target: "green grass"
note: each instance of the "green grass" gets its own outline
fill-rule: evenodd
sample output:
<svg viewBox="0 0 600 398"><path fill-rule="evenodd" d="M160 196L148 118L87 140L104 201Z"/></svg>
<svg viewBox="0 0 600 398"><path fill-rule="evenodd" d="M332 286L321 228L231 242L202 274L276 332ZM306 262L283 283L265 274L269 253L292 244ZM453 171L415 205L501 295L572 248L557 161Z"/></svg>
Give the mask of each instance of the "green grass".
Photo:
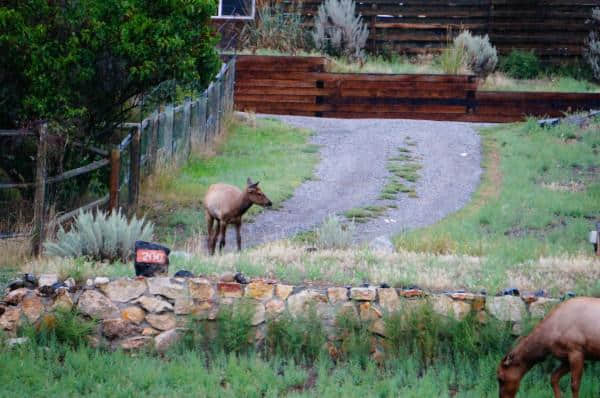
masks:
<svg viewBox="0 0 600 398"><path fill-rule="evenodd" d="M263 191L273 201L275 209L286 199L290 197L294 189L304 181L311 178L313 169L318 159L318 146L308 143L311 131L289 127L273 119L258 119L255 127L243 124L232 124L223 144L217 147L217 156L194 156L181 170L167 170L151 178L144 185L142 201L143 205L142 210L156 223L158 239L168 244L176 245L205 228L201 201L208 186L219 181L244 188L247 176L260 183ZM246 215L246 219L251 218L263 209L254 205Z"/></svg>
<svg viewBox="0 0 600 398"><path fill-rule="evenodd" d="M111 397L145 396L150 397L180 396L185 397L340 397L498 397L495 369L501 358L515 342L510 325L493 320L481 325L471 315L462 321L449 320L434 313L428 305L415 310L385 316L384 321L387 338L378 340L376 345L385 344L388 350L379 363L369 358L374 342L363 325L352 317L338 317L334 323L341 338L327 345L337 347L333 351L324 349L325 331L307 317L294 320L286 316L267 324L265 350L231 351L218 344L209 351L186 337L163 356L143 351L132 355L81 346L68 346L57 342L41 343L36 341L26 346L10 349L0 344L0 397L23 396L31 397L62 396L105 397L108 391ZM548 376L557 363L550 359L533 368L523 380L519 396L540 398L552 395ZM581 397L593 397L600 388L600 364L589 362L586 366L581 388ZM561 381L562 391L569 389L569 376ZM216 331L225 337L231 331ZM534 325L528 321L526 331Z"/></svg>
<svg viewBox="0 0 600 398"><path fill-rule="evenodd" d="M594 228L594 223L600 216L600 156L600 125L596 123L584 131L567 124L548 129L539 128L533 119L526 123L501 126L483 130L485 176L471 203L465 208L430 227L403 234L396 238L397 247L409 250L441 254L452 253L485 256L487 261L481 272L502 272L504 268L544 256L591 254L591 246L587 241L588 231Z"/></svg>
<svg viewBox="0 0 600 398"><path fill-rule="evenodd" d="M387 206L378 206L371 205L362 207L354 208L346 211L342 214L349 220L354 221L359 223L363 223L380 216L387 210Z"/></svg>

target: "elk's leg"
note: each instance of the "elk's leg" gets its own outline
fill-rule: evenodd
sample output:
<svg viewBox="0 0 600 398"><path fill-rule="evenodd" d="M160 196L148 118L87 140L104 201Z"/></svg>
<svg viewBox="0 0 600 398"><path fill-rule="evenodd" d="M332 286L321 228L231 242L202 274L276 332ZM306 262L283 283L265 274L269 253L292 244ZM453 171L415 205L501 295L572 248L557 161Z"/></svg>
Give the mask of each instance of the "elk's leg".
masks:
<svg viewBox="0 0 600 398"><path fill-rule="evenodd" d="M223 221L222 221L220 225L220 234L219 251L221 252L226 242L226 235L227 223Z"/></svg>
<svg viewBox="0 0 600 398"><path fill-rule="evenodd" d="M240 251L241 251L241 222L239 222L235 224L236 232L237 250Z"/></svg>
<svg viewBox="0 0 600 398"><path fill-rule="evenodd" d="M562 377L569 372L569 365L566 361L561 363L560 367L555 370L552 374L551 379L551 383L554 393L555 398L561 398L561 393L559 385L559 382Z"/></svg>
<svg viewBox="0 0 600 398"><path fill-rule="evenodd" d="M580 385L584 367L584 356L582 352L576 351L569 354L569 360L571 375L571 380L572 398L579 398L579 393Z"/></svg>
<svg viewBox="0 0 600 398"><path fill-rule="evenodd" d="M209 250L211 255L214 255L216 246L217 238L219 233L220 225L221 223L219 219L215 219L216 223L215 228L211 234L210 238L210 246Z"/></svg>
<svg viewBox="0 0 600 398"><path fill-rule="evenodd" d="M212 252L211 253L212 242L212 238L213 230L214 218L207 212L209 211L205 211L205 217L207 228L207 249L210 255L214 254L214 248Z"/></svg>

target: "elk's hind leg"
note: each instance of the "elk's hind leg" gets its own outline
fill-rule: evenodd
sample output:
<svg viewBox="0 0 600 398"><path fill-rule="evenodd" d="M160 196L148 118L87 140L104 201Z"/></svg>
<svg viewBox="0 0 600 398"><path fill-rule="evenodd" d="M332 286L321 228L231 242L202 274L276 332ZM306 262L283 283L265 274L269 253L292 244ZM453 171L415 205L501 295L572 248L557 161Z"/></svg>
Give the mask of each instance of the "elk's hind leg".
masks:
<svg viewBox="0 0 600 398"><path fill-rule="evenodd" d="M226 235L227 223L223 221L221 221L220 226L220 237L219 248L220 252L221 252L226 243ZM216 235L215 238L216 240Z"/></svg>
<svg viewBox="0 0 600 398"><path fill-rule="evenodd" d="M579 398L579 392L581 380L583 372L584 364L584 356L582 352L577 351L569 353L569 362L571 374L571 380L572 398Z"/></svg>
<svg viewBox="0 0 600 398"><path fill-rule="evenodd" d="M559 385L560 380L563 376L569 372L569 363L565 361L561 363L560 367L555 370L552 374L551 379L551 383L553 390L555 398L561 398L561 393Z"/></svg>
<svg viewBox="0 0 600 398"><path fill-rule="evenodd" d="M213 233L213 226L215 219L215 218L210 215L208 211L205 211L205 217L207 228L207 249L210 255L214 254ZM218 229L218 224L217 226L217 231Z"/></svg>
<svg viewBox="0 0 600 398"><path fill-rule="evenodd" d="M236 232L237 250L240 251L241 251L241 221L235 223Z"/></svg>

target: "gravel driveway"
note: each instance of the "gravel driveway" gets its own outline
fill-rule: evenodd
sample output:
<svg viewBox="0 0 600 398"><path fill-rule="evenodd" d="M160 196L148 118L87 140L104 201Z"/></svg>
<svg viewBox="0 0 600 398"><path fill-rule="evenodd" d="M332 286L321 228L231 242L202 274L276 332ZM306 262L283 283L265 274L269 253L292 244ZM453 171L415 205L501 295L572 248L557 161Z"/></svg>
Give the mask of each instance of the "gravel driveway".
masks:
<svg viewBox="0 0 600 398"><path fill-rule="evenodd" d="M290 125L310 129L316 132L312 139L313 143L319 145L321 160L316 168L315 179L304 183L296 189L292 198L284 202L279 210L267 210L258 215L253 223L244 224L242 234L243 248L291 236L318 226L330 214L339 213L356 207L394 203L398 207L388 209L382 216L365 223L357 223L355 241L360 242L369 241L379 236L391 236L404 230L430 225L463 207L468 201L478 185L482 171L480 138L472 124L451 122L379 119L335 119L292 116L272 116ZM379 201L378 197L390 174L386 168L387 159L398 154L398 147L406 147L405 140L408 136L417 145L410 148L421 164L420 177L415 186L418 198L410 198L401 192L395 201ZM228 249L235 247L234 228L228 228ZM265 191L268 196L268 184Z"/></svg>

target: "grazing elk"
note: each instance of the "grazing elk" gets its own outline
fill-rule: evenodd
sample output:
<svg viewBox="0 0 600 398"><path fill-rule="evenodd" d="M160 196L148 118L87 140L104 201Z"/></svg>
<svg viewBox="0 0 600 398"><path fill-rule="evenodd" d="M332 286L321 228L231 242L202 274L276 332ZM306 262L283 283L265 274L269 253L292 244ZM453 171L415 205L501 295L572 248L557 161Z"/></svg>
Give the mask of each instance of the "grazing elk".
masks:
<svg viewBox="0 0 600 398"><path fill-rule="evenodd" d="M581 380L584 367L584 360L600 360L600 298L589 298L583 297L569 300L557 306L539 323L529 335L524 338L502 359L497 371L500 398L512 398L516 395L521 380L533 365L545 359L548 355L552 355L561 361L561 365L552 373L551 384L556 398L560 398L561 394L559 386L560 379L566 374L571 372L571 386L573 398L578 398Z"/></svg>
<svg viewBox="0 0 600 398"><path fill-rule="evenodd" d="M209 254L213 255L215 250L217 235L220 234L219 250L221 251L225 245L226 231L228 223L236 226L237 250L241 251L241 233L242 215L254 204L266 207L271 207L272 203L258 186L259 182L253 182L248 177L246 189L243 191L234 186L221 183L214 184L209 187L203 201L207 226L208 237L207 242ZM216 227L213 234L213 224L216 220Z"/></svg>

